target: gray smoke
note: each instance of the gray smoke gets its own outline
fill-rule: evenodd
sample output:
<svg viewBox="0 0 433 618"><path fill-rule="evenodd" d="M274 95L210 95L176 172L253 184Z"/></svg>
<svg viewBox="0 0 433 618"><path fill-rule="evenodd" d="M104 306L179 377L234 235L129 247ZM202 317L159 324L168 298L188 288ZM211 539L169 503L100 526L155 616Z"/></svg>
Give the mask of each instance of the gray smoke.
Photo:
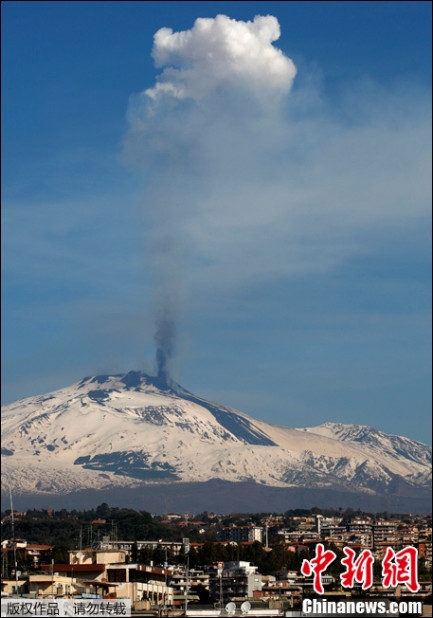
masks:
<svg viewBox="0 0 433 618"><path fill-rule="evenodd" d="M156 348L156 371L158 379L163 387L171 383L172 364L177 342L177 326L179 319L183 296L182 258L179 241L173 234L169 234L160 226L154 226L152 230L153 238L149 244L150 258L150 263L152 267L154 280L154 313L155 327L153 340Z"/></svg>
<svg viewBox="0 0 433 618"><path fill-rule="evenodd" d="M175 320L173 316L168 314L168 315L158 316L156 320L156 329L154 337L154 341L156 348L157 376L162 383L167 384L170 380L170 361L173 355L174 351L176 333Z"/></svg>

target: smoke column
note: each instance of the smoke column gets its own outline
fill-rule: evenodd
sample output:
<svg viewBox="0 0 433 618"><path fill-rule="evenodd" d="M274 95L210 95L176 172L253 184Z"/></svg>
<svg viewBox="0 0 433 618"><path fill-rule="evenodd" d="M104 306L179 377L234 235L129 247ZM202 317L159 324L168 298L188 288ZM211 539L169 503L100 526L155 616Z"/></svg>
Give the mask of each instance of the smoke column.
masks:
<svg viewBox="0 0 433 618"><path fill-rule="evenodd" d="M152 240L149 245L149 257L153 273L154 313L155 327L153 341L156 348L156 367L157 377L162 387L170 384L171 364L176 347L177 333L177 327L180 317L180 309L183 299L183 290L182 261L181 244L171 231L169 235L166 230L170 225L170 218L165 225L153 225L152 230Z"/></svg>
<svg viewBox="0 0 433 618"><path fill-rule="evenodd" d="M157 377L165 384L169 383L183 297L183 277L187 272L190 283L194 273L219 266L222 258L229 261L228 269L224 264L224 282L235 272L230 257L233 247L242 247L237 230L235 243L231 242L230 235L243 217L236 195L240 186L249 186L251 177L264 168L261 158L268 159L263 145L278 108L278 101L285 100L297 71L294 63L272 44L280 37L279 23L274 16L256 16L253 21L238 21L221 14L212 18L198 18L190 30L175 33L169 28L162 28L155 33L152 54L156 65L161 71L154 86L131 98L128 112L129 130L125 145L125 155L146 179L146 195L144 213L150 264L154 278L155 310L154 343L156 347ZM216 278L209 276L204 284L195 282L190 288L199 293ZM233 186L232 195L220 194L220 187ZM256 207L261 212L265 209L262 203ZM222 252L215 243L224 245Z"/></svg>
<svg viewBox="0 0 433 618"><path fill-rule="evenodd" d="M157 376L162 383L167 384L169 380L169 362L173 354L175 341L175 320L170 316L156 318L156 329L154 337L154 342L156 346Z"/></svg>

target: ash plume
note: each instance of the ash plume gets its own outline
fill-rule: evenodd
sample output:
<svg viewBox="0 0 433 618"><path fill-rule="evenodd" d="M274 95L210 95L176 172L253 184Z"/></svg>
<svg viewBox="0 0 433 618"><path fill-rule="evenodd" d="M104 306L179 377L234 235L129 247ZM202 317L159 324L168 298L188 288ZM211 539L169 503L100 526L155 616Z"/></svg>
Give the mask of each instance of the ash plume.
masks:
<svg viewBox="0 0 433 618"><path fill-rule="evenodd" d="M281 36L277 18L270 16L256 16L253 21L237 21L224 15L218 15L214 18L198 18L191 29L183 32L174 32L169 28L160 28L155 35L152 53L156 67L161 69L154 86L131 98L128 113L130 129L126 138L125 153L130 163L144 176L146 189L143 212L155 303L155 327L154 336L158 380L166 386L170 379L186 274L190 290L202 289L202 285L191 285L195 272L218 265L222 256L230 254L232 243L214 259L212 255L214 243L232 229L231 220L239 215L236 186L252 175L251 153L261 153L263 132L268 133L266 118L273 119L278 101L283 100L291 88L296 72L293 62L272 44ZM220 187L234 186L232 196L215 194L215 183ZM253 126L246 120L245 109L249 109L254 122L262 118L266 126L261 130L261 122ZM260 134L252 145L247 137L257 130ZM234 270L230 265L223 278L229 278ZM209 231L213 235L211 240L206 238ZM221 236L220 224L226 229ZM213 217L219 220L214 226ZM213 199L219 203L214 208Z"/></svg>
<svg viewBox="0 0 433 618"><path fill-rule="evenodd" d="M167 315L163 316L159 316L156 320L156 330L154 336L154 341L156 348L157 378L163 384L167 385L170 381L170 370L169 372L170 363L174 350L176 332L175 321L171 315Z"/></svg>
<svg viewBox="0 0 433 618"><path fill-rule="evenodd" d="M156 348L156 373L160 386L165 387L169 386L171 382L172 363L176 347L177 335L177 329L183 297L183 285L181 244L174 234L168 234L166 229L170 227L170 220L163 226L153 226L152 231L153 236L149 246L149 258L153 273L154 329L153 342Z"/></svg>

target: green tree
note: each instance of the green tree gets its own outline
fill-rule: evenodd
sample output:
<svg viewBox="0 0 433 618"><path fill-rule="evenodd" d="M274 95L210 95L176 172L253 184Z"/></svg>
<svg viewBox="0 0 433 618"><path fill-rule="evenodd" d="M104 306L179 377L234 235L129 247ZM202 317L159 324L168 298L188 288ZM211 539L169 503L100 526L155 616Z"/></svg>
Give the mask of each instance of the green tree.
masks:
<svg viewBox="0 0 433 618"><path fill-rule="evenodd" d="M105 503L103 503L97 507L95 513L97 518L105 519L109 518L111 514L111 510L108 504L104 502Z"/></svg>
<svg viewBox="0 0 433 618"><path fill-rule="evenodd" d="M208 565L218 561L218 557L217 546L215 543L209 541L205 543L199 550L200 560L201 565Z"/></svg>
<svg viewBox="0 0 433 618"><path fill-rule="evenodd" d="M136 541L134 541L131 548L130 561L133 563L137 563L138 561L138 556L139 554L138 549L138 545Z"/></svg>

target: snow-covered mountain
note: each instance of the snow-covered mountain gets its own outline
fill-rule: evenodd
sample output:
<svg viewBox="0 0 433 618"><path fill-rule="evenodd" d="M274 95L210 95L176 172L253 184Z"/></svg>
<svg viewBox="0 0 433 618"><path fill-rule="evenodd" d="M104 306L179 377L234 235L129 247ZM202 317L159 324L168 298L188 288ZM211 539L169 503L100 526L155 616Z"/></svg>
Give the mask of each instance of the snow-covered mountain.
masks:
<svg viewBox="0 0 433 618"><path fill-rule="evenodd" d="M217 479L244 487L259 486L273 488L320 490L346 492L360 496L383 496L397 493L404 497L429 495L431 485L431 448L419 442L381 432L365 426L326 423L317 427L296 429L273 425L252 418L241 412L205 400L190 393L177 384L138 372L122 375L108 375L85 378L72 386L41 396L27 398L4 406L2 412L2 487L16 494L66 495L83 490L113 491L117 488L131 488L201 484Z"/></svg>

